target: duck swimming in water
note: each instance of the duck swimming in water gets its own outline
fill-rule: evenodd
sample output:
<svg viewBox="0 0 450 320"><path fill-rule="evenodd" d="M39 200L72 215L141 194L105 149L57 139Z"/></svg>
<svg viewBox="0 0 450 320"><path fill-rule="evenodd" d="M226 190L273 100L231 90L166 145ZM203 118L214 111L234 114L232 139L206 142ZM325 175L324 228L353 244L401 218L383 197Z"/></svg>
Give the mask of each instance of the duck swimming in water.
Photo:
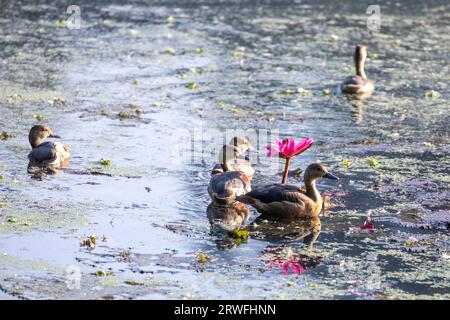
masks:
<svg viewBox="0 0 450 320"><path fill-rule="evenodd" d="M42 125L34 125L29 132L29 140L32 150L29 154L28 157L31 163L47 166L58 167L64 166L70 158L70 148L58 142L43 141L48 138L60 138L59 136L55 135L49 127Z"/></svg>
<svg viewBox="0 0 450 320"><path fill-rule="evenodd" d="M280 184L274 184L258 187L252 191L244 195L237 197L237 200L244 203L252 206L265 216L277 218L304 218L317 217L320 213L322 209L323 203L322 197L316 187L316 180L321 178L338 179L337 177L328 172L325 166L319 163L314 163L309 165L305 172L304 177L306 192L299 187L294 185Z"/></svg>
<svg viewBox="0 0 450 320"><path fill-rule="evenodd" d="M208 192L214 203L228 205L234 203L238 195L243 195L251 190L250 182L255 172L255 171L250 162L244 159L240 158L248 150L252 148L249 141L246 138L235 137L231 139L230 144L224 145L219 154L219 164L215 165L212 171L212 176L208 188Z"/></svg>
<svg viewBox="0 0 450 320"><path fill-rule="evenodd" d="M208 192L211 198L216 204L227 205L232 204L236 201L236 197L242 195L246 194L247 192L251 191L251 187L250 183L254 170L249 177L246 172L238 171L230 171L224 172L220 165L216 165L212 172L212 177L209 184L208 188ZM243 168L248 169L248 167L246 166Z"/></svg>
<svg viewBox="0 0 450 320"><path fill-rule="evenodd" d="M250 143L246 138L238 137L233 137L228 144L224 145L220 150L218 159L220 164L223 166L224 171L236 171L231 167L227 167L230 166L234 163L239 159L244 159L243 156L247 150L254 150Z"/></svg>
<svg viewBox="0 0 450 320"><path fill-rule="evenodd" d="M358 94L368 93L373 91L375 87L374 86L373 81L369 80L366 75L364 66L367 55L367 47L360 44L356 46L354 56L355 67L356 71L356 75L351 76L347 77L341 85L341 89L343 93Z"/></svg>

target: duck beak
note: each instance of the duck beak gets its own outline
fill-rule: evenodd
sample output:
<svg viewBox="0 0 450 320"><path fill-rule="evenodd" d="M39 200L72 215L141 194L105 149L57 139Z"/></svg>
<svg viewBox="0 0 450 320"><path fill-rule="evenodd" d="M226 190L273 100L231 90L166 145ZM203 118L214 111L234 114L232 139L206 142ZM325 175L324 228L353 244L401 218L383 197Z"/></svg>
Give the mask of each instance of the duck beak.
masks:
<svg viewBox="0 0 450 320"><path fill-rule="evenodd" d="M336 176L332 174L327 172L323 177L324 178L332 179L334 180L338 180L340 179Z"/></svg>
<svg viewBox="0 0 450 320"><path fill-rule="evenodd" d="M58 135L52 134L48 137L51 138L62 138Z"/></svg>

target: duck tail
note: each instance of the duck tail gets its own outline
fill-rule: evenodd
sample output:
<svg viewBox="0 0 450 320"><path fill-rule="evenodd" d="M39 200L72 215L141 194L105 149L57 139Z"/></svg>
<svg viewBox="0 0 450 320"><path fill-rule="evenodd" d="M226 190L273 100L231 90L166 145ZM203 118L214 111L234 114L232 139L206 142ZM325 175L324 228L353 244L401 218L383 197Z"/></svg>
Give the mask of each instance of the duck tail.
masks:
<svg viewBox="0 0 450 320"><path fill-rule="evenodd" d="M236 197L236 200L245 204L249 204L252 205L256 203L255 199L249 196L245 195L243 195Z"/></svg>

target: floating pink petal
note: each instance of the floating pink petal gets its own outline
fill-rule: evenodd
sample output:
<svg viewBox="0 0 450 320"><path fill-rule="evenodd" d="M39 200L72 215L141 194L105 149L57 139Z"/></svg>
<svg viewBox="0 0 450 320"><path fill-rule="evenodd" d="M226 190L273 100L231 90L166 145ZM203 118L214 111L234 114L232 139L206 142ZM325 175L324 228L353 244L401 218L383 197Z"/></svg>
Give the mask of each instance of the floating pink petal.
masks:
<svg viewBox="0 0 450 320"><path fill-rule="evenodd" d="M360 228L360 229L365 230L370 229L370 230L374 229L374 225L373 223L369 221L365 221L363 225Z"/></svg>

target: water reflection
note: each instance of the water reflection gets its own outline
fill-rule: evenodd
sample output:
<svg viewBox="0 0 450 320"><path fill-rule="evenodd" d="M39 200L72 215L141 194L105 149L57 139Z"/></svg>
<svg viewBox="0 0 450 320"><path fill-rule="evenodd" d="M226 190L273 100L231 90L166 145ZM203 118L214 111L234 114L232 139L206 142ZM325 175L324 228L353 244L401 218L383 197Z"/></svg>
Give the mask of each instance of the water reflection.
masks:
<svg viewBox="0 0 450 320"><path fill-rule="evenodd" d="M367 93L363 93L347 95L346 96L347 99L353 107L352 113L353 115L354 122L357 124L361 124L363 120L364 108L364 100L367 99L373 95L373 92L365 92Z"/></svg>
<svg viewBox="0 0 450 320"><path fill-rule="evenodd" d="M49 175L59 175L63 168L67 167L69 163L68 159L63 162L63 163L61 167L57 167L44 164L33 161L29 161L27 168L27 171L29 175L30 173L30 178L36 180L43 180L47 179Z"/></svg>
<svg viewBox="0 0 450 320"><path fill-rule="evenodd" d="M305 219L285 220L268 220L260 216L249 226L249 230L254 238L278 242L282 240L289 243L296 243L300 241L309 248L312 249L314 244L320 235L321 229L321 222L319 217Z"/></svg>
<svg viewBox="0 0 450 320"><path fill-rule="evenodd" d="M313 244L317 241L321 231L321 220L317 217L306 219L298 219L289 221L285 220L267 220L262 217L258 217L250 227L251 233L254 238L268 241L276 243L276 244L266 246L263 250L259 260L266 262L267 271L276 268L280 268L285 276L292 273L299 275L303 273L306 269L319 267L322 257L312 254L303 253L297 245L301 240L306 247L307 251L311 252L313 248ZM279 243L281 239L282 244Z"/></svg>
<svg viewBox="0 0 450 320"><path fill-rule="evenodd" d="M241 227L248 219L250 215L250 211L248 207L242 203L236 202L232 204L228 205L220 205L212 202L208 205L206 213L211 226L211 230L232 230Z"/></svg>
<svg viewBox="0 0 450 320"><path fill-rule="evenodd" d="M229 232L243 227L246 221L248 221L250 214L249 208L244 204L237 202L227 205L222 205L212 202L208 206L206 212L210 225L211 234L215 234L219 237L216 241L217 249L233 249L242 243L242 239L236 239L230 236Z"/></svg>

